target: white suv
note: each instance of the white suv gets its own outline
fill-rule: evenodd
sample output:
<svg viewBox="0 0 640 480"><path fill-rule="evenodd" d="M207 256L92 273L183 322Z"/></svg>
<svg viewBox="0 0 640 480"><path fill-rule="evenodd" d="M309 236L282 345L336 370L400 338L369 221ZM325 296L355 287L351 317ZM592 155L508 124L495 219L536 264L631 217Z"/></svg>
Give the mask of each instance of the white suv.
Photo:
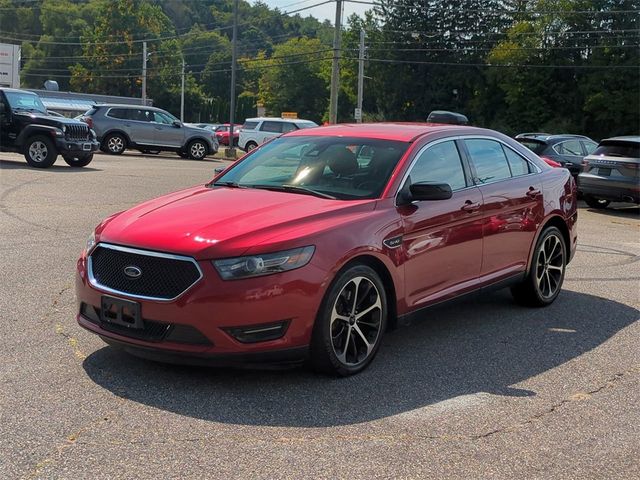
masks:
<svg viewBox="0 0 640 480"><path fill-rule="evenodd" d="M246 151L251 151L259 145L271 139L291 131L306 128L317 127L317 124L309 120L262 117L260 118L250 118L246 120L239 133L239 147Z"/></svg>

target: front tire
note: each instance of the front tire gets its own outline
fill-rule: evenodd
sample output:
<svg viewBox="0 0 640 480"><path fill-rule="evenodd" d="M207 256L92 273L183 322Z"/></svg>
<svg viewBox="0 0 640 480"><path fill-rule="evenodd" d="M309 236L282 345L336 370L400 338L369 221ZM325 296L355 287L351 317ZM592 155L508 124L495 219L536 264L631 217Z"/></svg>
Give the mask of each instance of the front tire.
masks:
<svg viewBox="0 0 640 480"><path fill-rule="evenodd" d="M342 272L336 278L327 292L319 310L314 327L311 344L311 364L316 371L337 376L349 376L364 370L371 362L379 349L383 334L386 328L388 312L387 300L384 286L378 274L367 265L355 265Z"/></svg>
<svg viewBox="0 0 640 480"><path fill-rule="evenodd" d="M531 268L527 276L523 282L511 288L511 292L515 300L522 305L534 307L542 307L550 305L560 293L565 274L567 258L567 251L563 235L557 227L550 227L545 229L538 240L533 256Z"/></svg>
<svg viewBox="0 0 640 480"><path fill-rule="evenodd" d="M91 154L81 157L63 157L64 161L71 167L79 168L87 166L93 159L93 154Z"/></svg>
<svg viewBox="0 0 640 480"><path fill-rule="evenodd" d="M204 141L198 140L194 140L187 146L187 151L189 158L196 160L201 160L205 158L208 153L208 148Z"/></svg>
<svg viewBox="0 0 640 480"><path fill-rule="evenodd" d="M106 151L111 154L118 155L122 154L126 150L127 144L126 138L121 134L115 133L109 135L104 139L103 144Z"/></svg>
<svg viewBox="0 0 640 480"><path fill-rule="evenodd" d="M28 139L24 148L24 155L27 162L30 166L37 168L49 168L54 164L57 158L58 154L56 147L51 139L43 135L38 135Z"/></svg>
<svg viewBox="0 0 640 480"><path fill-rule="evenodd" d="M588 206L595 209L606 209L610 202L609 200L601 199L591 196L586 195L584 199Z"/></svg>
<svg viewBox="0 0 640 480"><path fill-rule="evenodd" d="M253 150L258 146L256 142L250 141L245 145L245 151L248 152L252 151Z"/></svg>

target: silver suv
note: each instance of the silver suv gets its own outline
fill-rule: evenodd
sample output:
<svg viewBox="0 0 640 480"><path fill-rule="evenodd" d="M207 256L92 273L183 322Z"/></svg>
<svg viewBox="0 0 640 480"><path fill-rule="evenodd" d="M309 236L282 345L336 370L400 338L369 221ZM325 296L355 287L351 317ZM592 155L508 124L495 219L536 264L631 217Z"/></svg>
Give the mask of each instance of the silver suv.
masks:
<svg viewBox="0 0 640 480"><path fill-rule="evenodd" d="M105 104L94 106L80 118L95 130L103 151L113 154L121 154L128 148L134 148L146 153L156 153L160 151L174 151L183 158L202 159L210 154L215 154L218 150L218 142L213 132L204 129L186 125L166 111L153 107Z"/></svg>

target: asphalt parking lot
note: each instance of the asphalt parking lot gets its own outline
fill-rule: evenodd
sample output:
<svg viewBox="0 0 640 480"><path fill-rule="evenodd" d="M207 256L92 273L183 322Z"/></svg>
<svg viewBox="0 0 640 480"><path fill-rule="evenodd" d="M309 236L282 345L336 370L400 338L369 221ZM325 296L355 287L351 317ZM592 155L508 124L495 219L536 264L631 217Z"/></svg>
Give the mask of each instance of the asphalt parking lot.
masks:
<svg viewBox="0 0 640 480"><path fill-rule="evenodd" d="M419 323L388 333L376 361L362 374L346 379L326 378L304 370L238 371L171 366L135 359L106 345L76 324L73 285L75 262L90 232L103 217L164 193L207 181L222 161L191 161L172 156L98 155L87 168L75 170L60 161L50 170L31 170L21 156L0 153L0 239L2 287L0 297L0 478L96 479L109 478L472 478L582 478L623 479L640 478L640 209L620 206L602 211L579 209L579 249L567 272L564 289L556 303L542 311L517 307L505 291L430 310Z"/></svg>

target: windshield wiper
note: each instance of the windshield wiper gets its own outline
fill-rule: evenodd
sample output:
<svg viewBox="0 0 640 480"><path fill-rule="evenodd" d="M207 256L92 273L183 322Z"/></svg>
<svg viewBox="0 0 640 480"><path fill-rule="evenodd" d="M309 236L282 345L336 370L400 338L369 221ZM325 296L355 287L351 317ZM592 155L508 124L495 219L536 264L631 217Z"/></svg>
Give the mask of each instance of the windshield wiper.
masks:
<svg viewBox="0 0 640 480"><path fill-rule="evenodd" d="M225 181L227 182L216 182L211 185L216 186L225 186L231 188L248 188L247 186L238 184L237 182Z"/></svg>
<svg viewBox="0 0 640 480"><path fill-rule="evenodd" d="M34 108L16 107L15 106L14 110L28 111L32 112L43 113L44 115L44 112Z"/></svg>
<svg viewBox="0 0 640 480"><path fill-rule="evenodd" d="M302 186L287 184L283 184L281 185L251 185L251 188L263 189L276 191L280 191L291 192L315 196L320 198L331 199L338 199L334 196L314 190Z"/></svg>

